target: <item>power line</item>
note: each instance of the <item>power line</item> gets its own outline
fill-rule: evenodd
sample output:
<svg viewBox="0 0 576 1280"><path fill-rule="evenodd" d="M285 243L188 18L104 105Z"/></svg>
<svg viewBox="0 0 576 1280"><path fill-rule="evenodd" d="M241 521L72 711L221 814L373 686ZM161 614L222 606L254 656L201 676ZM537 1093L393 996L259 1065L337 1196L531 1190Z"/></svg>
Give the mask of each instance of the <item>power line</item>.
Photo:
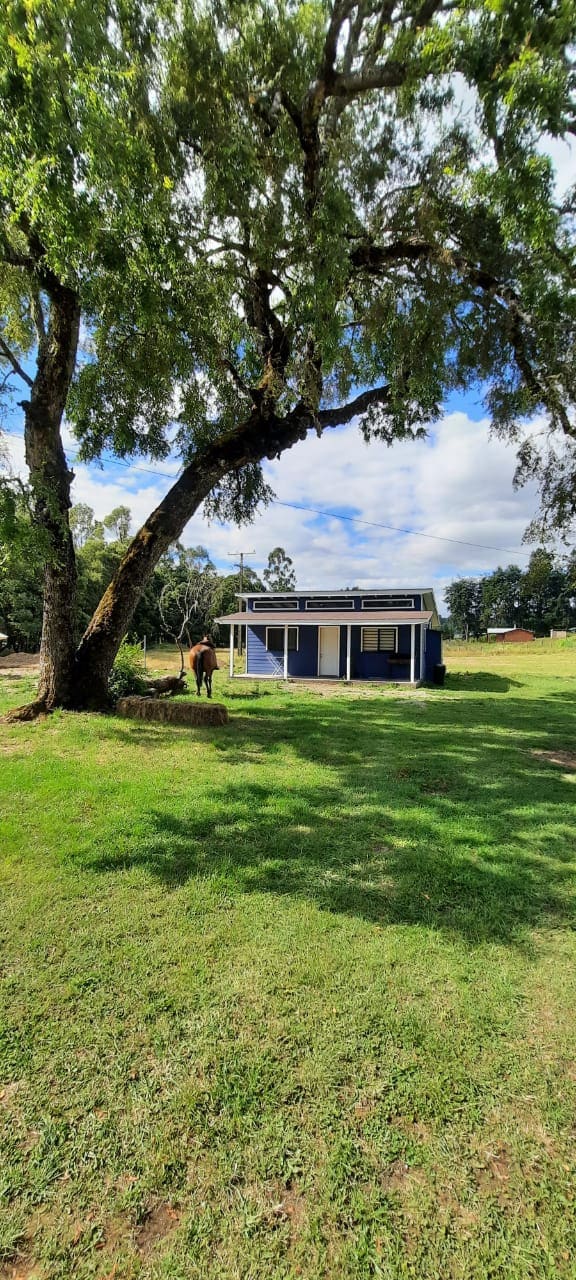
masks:
<svg viewBox="0 0 576 1280"><path fill-rule="evenodd" d="M506 548L456 539L439 535L434 535L416 530L406 529L377 522L369 521L356 517L340 514L299 504L289 503L275 498L271 501L278 505L319 515L325 517L359 524L370 527L377 528L413 536L480 549L497 551L512 555L521 555L529 557L531 553L522 550Z"/></svg>
<svg viewBox="0 0 576 1280"><path fill-rule="evenodd" d="M378 522L368 521L361 518L315 508L302 504L296 504L273 498L270 504L306 512L324 517L410 536L477 549L494 551L509 555L530 558L531 553L520 549L513 549L426 533L419 530L407 529ZM178 473L168 473L151 468L140 467L124 460L113 458L113 465L123 466L133 471L164 478L175 481ZM78 456L71 454L68 459L73 462L80 461L83 466L89 464ZM22 434L5 428L1 432L22 439Z"/></svg>

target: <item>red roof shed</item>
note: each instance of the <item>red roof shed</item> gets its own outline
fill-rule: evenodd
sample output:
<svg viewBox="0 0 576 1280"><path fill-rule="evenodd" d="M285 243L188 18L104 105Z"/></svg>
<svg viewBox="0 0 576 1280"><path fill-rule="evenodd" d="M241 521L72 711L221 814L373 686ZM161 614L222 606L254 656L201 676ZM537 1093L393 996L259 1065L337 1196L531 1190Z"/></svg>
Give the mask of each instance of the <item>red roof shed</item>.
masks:
<svg viewBox="0 0 576 1280"><path fill-rule="evenodd" d="M514 627L510 628L499 627L497 628L487 628L488 640L513 643L519 643L533 641L535 637L533 632L523 628Z"/></svg>

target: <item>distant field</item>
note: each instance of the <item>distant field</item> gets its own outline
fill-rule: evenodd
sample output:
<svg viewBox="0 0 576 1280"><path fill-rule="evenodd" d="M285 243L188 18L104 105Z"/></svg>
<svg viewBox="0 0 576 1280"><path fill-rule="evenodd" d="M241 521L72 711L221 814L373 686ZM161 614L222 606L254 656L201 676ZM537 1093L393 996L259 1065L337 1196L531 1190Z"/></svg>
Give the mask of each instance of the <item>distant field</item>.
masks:
<svg viewBox="0 0 576 1280"><path fill-rule="evenodd" d="M446 645L448 680L445 689L323 689L228 679L225 653L214 692L231 710L228 727L198 731L61 713L39 723L0 729L0 1276L29 1280L365 1280L573 1280L576 1275L576 1017L575 865L576 861L576 643L543 641L524 646ZM1 710L24 700L34 688L29 674L0 673ZM178 665L172 650L150 655L150 665L166 671Z"/></svg>
<svg viewBox="0 0 576 1280"><path fill-rule="evenodd" d="M538 639L523 643L463 642L452 641L444 642L444 659L448 665L458 671L497 670L515 669L518 675L539 675L573 676L576 666L576 635L562 640Z"/></svg>

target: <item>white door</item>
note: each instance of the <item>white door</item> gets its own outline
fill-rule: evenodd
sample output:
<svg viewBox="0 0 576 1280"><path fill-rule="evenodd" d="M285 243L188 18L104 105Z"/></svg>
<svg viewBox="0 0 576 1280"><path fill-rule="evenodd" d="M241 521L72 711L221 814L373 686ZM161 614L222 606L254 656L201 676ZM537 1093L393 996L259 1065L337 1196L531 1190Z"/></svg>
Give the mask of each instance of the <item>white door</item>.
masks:
<svg viewBox="0 0 576 1280"><path fill-rule="evenodd" d="M340 629L336 626L319 626L319 652L318 675L339 677Z"/></svg>

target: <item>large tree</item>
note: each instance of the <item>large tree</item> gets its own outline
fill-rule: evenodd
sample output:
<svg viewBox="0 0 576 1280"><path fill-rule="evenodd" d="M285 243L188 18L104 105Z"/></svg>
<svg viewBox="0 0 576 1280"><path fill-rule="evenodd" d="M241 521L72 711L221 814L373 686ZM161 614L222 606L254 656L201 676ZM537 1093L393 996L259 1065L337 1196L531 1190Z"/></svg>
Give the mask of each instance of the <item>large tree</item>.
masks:
<svg viewBox="0 0 576 1280"><path fill-rule="evenodd" d="M467 642L471 637L477 638L481 632L482 581L472 578L460 578L449 585L445 592L445 600L448 605L452 622L455 628Z"/></svg>
<svg viewBox="0 0 576 1280"><path fill-rule="evenodd" d="M0 100L14 123L0 143L5 324L0 343L6 366L32 384L25 408L27 453L41 521L49 536L40 697L46 705L102 705L111 662L153 568L203 502L210 511L246 519L267 494L259 464L315 432L357 419L364 437L392 441L421 434L449 391L483 381L494 427L515 439L525 419L539 413L555 445L557 467L524 445L520 469L545 475L545 498L552 509L560 494L563 520L575 514L565 479L574 461L573 206L556 204L551 163L541 151L542 133L564 136L576 130L572 96L573 7L526 0L497 5L485 0L310 0L308 4L228 0L216 4L100 3L3 0L2 13L12 35L4 48ZM119 455L180 453L182 473L129 546L77 649L70 638L75 568L67 517L70 480L59 435L65 406L88 459L111 449ZM81 315L91 347L87 360L75 362ZM20 361L34 348L37 363L31 375Z"/></svg>
<svg viewBox="0 0 576 1280"><path fill-rule="evenodd" d="M263 571L262 576L268 591L276 591L283 592L293 590L296 585L296 576L291 557L286 554L285 549L279 546L269 553L266 567Z"/></svg>
<svg viewBox="0 0 576 1280"><path fill-rule="evenodd" d="M12 391L9 379L24 386L23 409L26 458L35 505L35 519L45 553L44 600L39 705L73 704L75 679L77 567L69 516L72 475L65 458L61 429L73 379L78 370L81 321L88 345L93 324L113 329L127 310L139 308L139 323L154 312L162 293L163 262L178 231L172 224L170 164L166 149L167 127L161 128L151 101L161 49L162 7L131 0L93 5L86 0L2 0L0 11L0 353L4 391ZM152 412L150 423L139 423L142 445L148 435L159 449L161 430ZM146 378L152 406L154 377Z"/></svg>

